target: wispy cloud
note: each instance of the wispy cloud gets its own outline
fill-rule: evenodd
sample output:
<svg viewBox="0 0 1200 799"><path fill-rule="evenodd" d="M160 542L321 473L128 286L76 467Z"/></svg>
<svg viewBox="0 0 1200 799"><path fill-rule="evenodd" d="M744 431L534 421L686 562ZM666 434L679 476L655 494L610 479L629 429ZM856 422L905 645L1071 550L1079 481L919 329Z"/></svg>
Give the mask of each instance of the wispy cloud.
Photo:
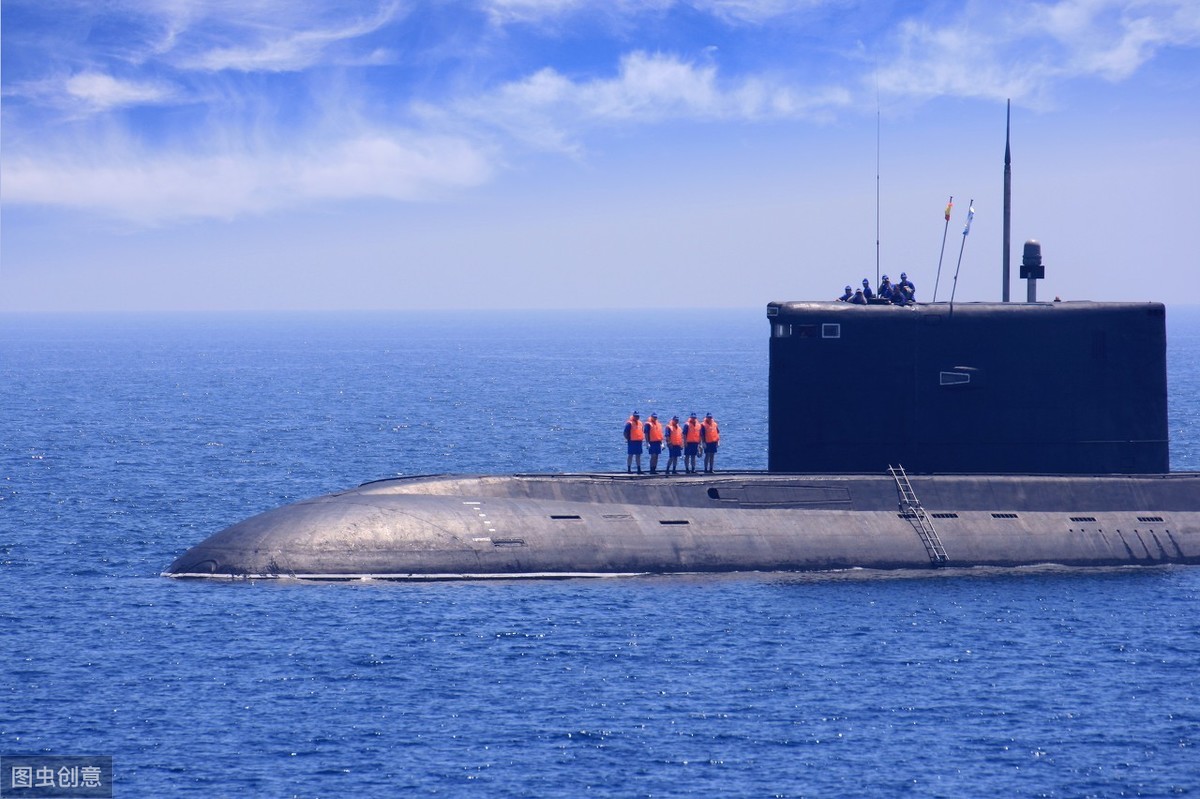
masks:
<svg viewBox="0 0 1200 799"><path fill-rule="evenodd" d="M574 81L548 67L526 78L503 85L490 94L454 101L450 106L455 113L501 128L514 137L539 147L577 153L581 134L598 126L624 123L647 124L670 120L718 121L793 118L819 114L848 103L849 93L834 86L806 91L763 76L749 76L722 82L715 64L697 64L668 54L635 52L622 57L615 77Z"/></svg>
<svg viewBox="0 0 1200 799"><path fill-rule="evenodd" d="M1064 0L1056 4L1033 7L1027 28L1030 33L1041 31L1059 43L1064 53L1064 72L1070 75L1096 75L1109 80L1124 80L1165 47L1200 44L1200 4L1188 0L1169 2L1116 2L1112 0Z"/></svg>
<svg viewBox="0 0 1200 799"><path fill-rule="evenodd" d="M1200 4L1192 0L1064 0L1034 3L964 3L956 12L941 4L919 6L889 20L873 7L842 0L470 0L430 9L396 0L348 0L343 4L293 0L113 0L99 12L94 4L64 0L50 11L34 0L9 0L39 19L37 30L5 30L6 105L5 201L69 206L152 223L175 217L224 216L358 196L413 200L487 181L514 150L524 147L576 156L608 133L675 122L717 125L783 120L824 121L853 107L868 85L895 96L1005 98L1032 103L1074 78L1125 81L1166 48L1200 45ZM702 30L679 46L651 47L638 22L653 21L659 34L678 21L675 13ZM870 20L874 38L860 50L839 24L844 16ZM56 24L66 8L87 22L76 27ZM144 106L179 105L179 113L146 114ZM387 69L359 67L389 60ZM789 35L803 30L805 47Z"/></svg>
<svg viewBox="0 0 1200 799"><path fill-rule="evenodd" d="M1014 97L1037 102L1068 80L1093 77L1111 81L1125 80L1161 51L1167 47L1200 45L1200 5L1191 0L1063 0L1057 3L1009 4L967 4L959 15L943 23L913 17L899 23L891 43L892 53L879 72L880 87L894 94L923 97L944 95L995 98Z"/></svg>
<svg viewBox="0 0 1200 799"><path fill-rule="evenodd" d="M129 141L81 156L66 152L8 158L5 162L5 202L74 208L143 225L192 218L226 218L323 201L373 197L404 201L429 200L449 190L478 185L490 177L489 159L476 145L462 139L406 133L366 131L340 140L284 151L271 148L222 151L208 154L150 152Z"/></svg>
<svg viewBox="0 0 1200 799"><path fill-rule="evenodd" d="M246 72L262 71L271 72L299 71L328 60L330 47L374 33L395 20L401 12L397 2L380 5L372 14L353 18L332 20L323 25L300 23L293 25L269 24L258 18L240 20L237 44L225 46L215 45L206 37L189 48L191 52L177 52L171 60L177 68L210 71L232 70ZM370 53L365 55L340 56L333 61L348 60L359 63L373 60Z"/></svg>
<svg viewBox="0 0 1200 799"><path fill-rule="evenodd" d="M804 13L823 7L842 7L850 4L842 0L774 0L693 0L690 4L698 10L724 20L760 24L783 17Z"/></svg>
<svg viewBox="0 0 1200 799"><path fill-rule="evenodd" d="M120 80L109 75L93 72L86 72L74 75L67 79L63 86L65 94L95 110L103 111L118 107L151 104L158 104L171 101L176 95L175 88L158 81L136 81Z"/></svg>
<svg viewBox="0 0 1200 799"><path fill-rule="evenodd" d="M850 4L847 0L481 0L481 5L496 24L543 22L573 15L605 15L630 18L651 14L659 15L674 9L684 9L708 15L723 21L759 24L781 17L795 15L823 6L844 6Z"/></svg>

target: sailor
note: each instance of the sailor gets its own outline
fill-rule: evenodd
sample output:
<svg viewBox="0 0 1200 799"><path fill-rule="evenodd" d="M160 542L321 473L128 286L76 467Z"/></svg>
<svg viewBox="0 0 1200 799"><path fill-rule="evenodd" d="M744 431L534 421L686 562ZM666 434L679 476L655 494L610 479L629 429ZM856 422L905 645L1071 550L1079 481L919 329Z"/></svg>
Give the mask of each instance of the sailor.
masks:
<svg viewBox="0 0 1200 799"><path fill-rule="evenodd" d="M701 424L702 436L704 443L704 473L711 473L715 472L715 455L717 451L720 436L718 425L711 413L707 413L705 419Z"/></svg>
<svg viewBox="0 0 1200 799"><path fill-rule="evenodd" d="M658 420L656 413L652 413L644 427L644 436L647 441L650 459L649 464L649 474L656 474L658 458L661 452L664 437L663 429Z"/></svg>
<svg viewBox="0 0 1200 799"><path fill-rule="evenodd" d="M692 412L683 428L685 468L685 473L696 473L696 460L701 442L701 430L696 413Z"/></svg>
<svg viewBox="0 0 1200 799"><path fill-rule="evenodd" d="M907 277L906 273L902 272L900 276L900 281L897 285L906 291L908 298L915 301L915 286Z"/></svg>
<svg viewBox="0 0 1200 799"><path fill-rule="evenodd" d="M635 410L627 421L624 428L624 437L627 442L627 473L631 473L633 462L636 455L637 474L642 474L642 467L641 463L645 433L641 423L639 413Z"/></svg>
<svg viewBox="0 0 1200 799"><path fill-rule="evenodd" d="M666 472L668 474L677 474L677 464L679 456L682 452L684 439L678 416L673 416L666 428L666 439L669 456Z"/></svg>
<svg viewBox="0 0 1200 799"><path fill-rule="evenodd" d="M889 277L886 274L882 276L880 286L879 285L878 297L882 299L891 300L893 294L894 288L890 281Z"/></svg>
<svg viewBox="0 0 1200 799"><path fill-rule="evenodd" d="M862 289L858 289L849 301L850 304L864 305L868 304L863 292Z"/></svg>
<svg viewBox="0 0 1200 799"><path fill-rule="evenodd" d="M844 290L844 294L840 297L839 297L837 301L848 302L852 299L853 295L853 290L850 285L846 285Z"/></svg>
<svg viewBox="0 0 1200 799"><path fill-rule="evenodd" d="M869 282L867 278L862 279L862 291L865 298L868 301L874 298L874 294L872 290Z"/></svg>

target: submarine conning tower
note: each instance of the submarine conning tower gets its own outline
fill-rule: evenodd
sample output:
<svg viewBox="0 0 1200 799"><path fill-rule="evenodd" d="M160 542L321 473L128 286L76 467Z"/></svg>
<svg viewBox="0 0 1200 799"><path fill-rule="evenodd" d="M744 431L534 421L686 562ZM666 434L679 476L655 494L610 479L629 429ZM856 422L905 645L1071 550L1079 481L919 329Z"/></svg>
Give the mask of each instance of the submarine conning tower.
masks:
<svg viewBox="0 0 1200 799"><path fill-rule="evenodd" d="M768 467L771 472L877 473L899 463L910 473L1113 474L1165 473L1169 471L1165 313L1162 303L1055 302L1049 303L938 303L907 306L855 305L842 302L771 302L766 309L771 328L770 349Z"/></svg>

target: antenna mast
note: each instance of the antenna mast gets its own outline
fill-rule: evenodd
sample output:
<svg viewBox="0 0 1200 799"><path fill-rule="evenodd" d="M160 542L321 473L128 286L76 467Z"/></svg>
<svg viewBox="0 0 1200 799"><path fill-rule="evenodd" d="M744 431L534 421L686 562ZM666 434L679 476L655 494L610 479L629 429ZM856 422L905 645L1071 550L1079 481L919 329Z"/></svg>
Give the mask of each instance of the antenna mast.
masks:
<svg viewBox="0 0 1200 799"><path fill-rule="evenodd" d="M1010 302L1010 248L1011 206L1011 180L1010 133L1011 99L1006 103L1006 141L1004 163L1003 227L1002 282L1002 302Z"/></svg>
<svg viewBox="0 0 1200 799"><path fill-rule="evenodd" d="M877 183L876 200L876 275L875 286L878 287L880 280L880 142L881 134L880 113L878 91L877 85L877 172L876 179Z"/></svg>

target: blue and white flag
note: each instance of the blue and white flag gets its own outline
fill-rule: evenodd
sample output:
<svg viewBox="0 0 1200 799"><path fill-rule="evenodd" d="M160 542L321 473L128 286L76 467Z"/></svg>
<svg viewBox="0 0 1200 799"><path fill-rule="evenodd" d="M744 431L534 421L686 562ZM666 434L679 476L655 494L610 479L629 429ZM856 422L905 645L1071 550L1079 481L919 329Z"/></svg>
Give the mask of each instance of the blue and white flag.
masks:
<svg viewBox="0 0 1200 799"><path fill-rule="evenodd" d="M966 223L962 234L966 236L970 233L970 228L975 212L973 205L973 200L972 200L969 207Z"/></svg>

